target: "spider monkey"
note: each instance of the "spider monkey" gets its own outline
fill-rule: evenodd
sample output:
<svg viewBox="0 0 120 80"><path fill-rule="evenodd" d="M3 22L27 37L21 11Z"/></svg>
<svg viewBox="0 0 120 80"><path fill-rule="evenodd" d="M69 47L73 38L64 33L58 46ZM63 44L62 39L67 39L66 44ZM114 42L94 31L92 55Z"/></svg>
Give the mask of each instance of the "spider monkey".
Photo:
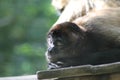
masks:
<svg viewBox="0 0 120 80"><path fill-rule="evenodd" d="M110 9L106 9L90 12L86 15L77 19L72 22L65 22L58 24L55 25L48 33L47 39L48 45L48 49L46 53L47 61L48 59L49 69L53 69L67 67L82 65L90 64L92 65L96 65L110 63L120 61L120 8L112 8Z"/></svg>

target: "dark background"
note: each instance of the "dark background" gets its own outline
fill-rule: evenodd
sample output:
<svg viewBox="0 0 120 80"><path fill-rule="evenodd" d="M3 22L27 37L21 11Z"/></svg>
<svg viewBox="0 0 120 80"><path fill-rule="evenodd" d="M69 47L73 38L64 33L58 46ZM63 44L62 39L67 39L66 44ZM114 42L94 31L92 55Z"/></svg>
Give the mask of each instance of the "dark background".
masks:
<svg viewBox="0 0 120 80"><path fill-rule="evenodd" d="M54 8L51 6L50 1L51 0L0 0L0 77L8 76L27 75L34 74L39 70L46 70L47 68L47 63L45 59L45 52L47 48L46 40L46 36L47 32L52 25L56 20L57 18Z"/></svg>

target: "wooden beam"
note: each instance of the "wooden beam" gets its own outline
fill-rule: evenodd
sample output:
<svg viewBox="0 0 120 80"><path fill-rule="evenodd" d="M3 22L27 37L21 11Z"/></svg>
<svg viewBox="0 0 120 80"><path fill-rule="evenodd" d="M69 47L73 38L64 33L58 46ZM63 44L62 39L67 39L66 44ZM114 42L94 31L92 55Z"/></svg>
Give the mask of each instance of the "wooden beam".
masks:
<svg viewBox="0 0 120 80"><path fill-rule="evenodd" d="M38 79L43 79L58 78L70 77L81 76L85 76L96 75L107 74L120 72L120 62L116 62L116 63L107 64L101 65L91 66L93 65L85 65L81 66L71 67L66 68L56 69L44 71L38 71L37 74Z"/></svg>
<svg viewBox="0 0 120 80"><path fill-rule="evenodd" d="M37 76L35 75L29 75L25 76L20 76L8 77L0 77L0 80L37 80Z"/></svg>

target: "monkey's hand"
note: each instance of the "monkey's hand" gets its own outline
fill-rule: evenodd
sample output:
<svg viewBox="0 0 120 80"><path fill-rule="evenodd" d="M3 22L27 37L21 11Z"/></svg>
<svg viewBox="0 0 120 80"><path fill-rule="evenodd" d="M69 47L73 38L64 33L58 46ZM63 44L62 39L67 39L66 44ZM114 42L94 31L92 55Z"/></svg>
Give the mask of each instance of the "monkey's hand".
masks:
<svg viewBox="0 0 120 80"><path fill-rule="evenodd" d="M62 67L63 63L62 62L58 62L56 63L48 63L48 69L57 69Z"/></svg>

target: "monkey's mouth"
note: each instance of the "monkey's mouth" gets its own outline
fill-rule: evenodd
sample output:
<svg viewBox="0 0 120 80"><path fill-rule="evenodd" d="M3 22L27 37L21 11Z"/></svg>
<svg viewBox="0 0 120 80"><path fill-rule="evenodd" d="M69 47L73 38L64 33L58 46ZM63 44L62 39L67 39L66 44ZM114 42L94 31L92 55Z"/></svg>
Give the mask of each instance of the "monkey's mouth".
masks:
<svg viewBox="0 0 120 80"><path fill-rule="evenodd" d="M56 63L58 61L58 57L57 56L52 54L52 56L48 51L46 54L47 56L47 60L50 62Z"/></svg>

